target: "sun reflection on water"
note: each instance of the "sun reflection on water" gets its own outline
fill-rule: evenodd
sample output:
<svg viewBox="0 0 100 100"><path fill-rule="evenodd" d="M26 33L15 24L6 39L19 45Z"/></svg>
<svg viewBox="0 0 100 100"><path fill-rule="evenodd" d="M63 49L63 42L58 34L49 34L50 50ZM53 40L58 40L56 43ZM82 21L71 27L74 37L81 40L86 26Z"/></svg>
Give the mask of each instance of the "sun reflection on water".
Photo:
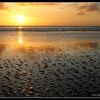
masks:
<svg viewBox="0 0 100 100"><path fill-rule="evenodd" d="M21 25L19 28L20 29L22 29Z"/></svg>
<svg viewBox="0 0 100 100"><path fill-rule="evenodd" d="M18 42L19 44L23 44L23 34L20 30L18 34L19 38L18 36Z"/></svg>
<svg viewBox="0 0 100 100"><path fill-rule="evenodd" d="M22 44L23 42L23 37L21 35L19 38L19 43Z"/></svg>

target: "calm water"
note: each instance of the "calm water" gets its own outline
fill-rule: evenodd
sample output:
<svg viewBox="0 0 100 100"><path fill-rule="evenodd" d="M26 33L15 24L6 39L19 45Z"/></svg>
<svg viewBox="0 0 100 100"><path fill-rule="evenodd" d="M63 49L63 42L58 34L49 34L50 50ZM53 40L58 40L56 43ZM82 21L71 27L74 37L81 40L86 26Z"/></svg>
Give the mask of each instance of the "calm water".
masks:
<svg viewBox="0 0 100 100"><path fill-rule="evenodd" d="M85 49L98 49L99 51L100 41L100 31L48 31L50 32L43 31L45 32L41 31L40 32L32 31L22 31L22 29L17 30L19 31L0 31L0 44L3 45L1 44L5 45L5 47L9 46L9 45L14 47L19 46L30 47L28 46L33 47L50 46L57 47L63 50L72 49L75 51L76 49L80 50L83 49L87 50Z"/></svg>
<svg viewBox="0 0 100 100"><path fill-rule="evenodd" d="M43 96L44 97L48 96L53 97L61 97L90 96L99 96L100 92L100 38L100 34L99 27L93 27L92 26L93 30L91 30L91 27L82 27L82 30L79 26L77 32L75 27L63 27L64 29L68 29L66 30L61 31L58 26L56 31L50 27L50 31L45 31L48 29L46 28L41 30L41 28L38 28L39 31L35 30L35 31L31 30L33 29L31 26L31 29L27 28L27 30L26 30L22 28L17 28L17 30L13 28L9 29L11 30L5 29L5 30L1 28L0 35L0 97L8 96L9 97L13 96L17 97L22 96L39 97Z"/></svg>

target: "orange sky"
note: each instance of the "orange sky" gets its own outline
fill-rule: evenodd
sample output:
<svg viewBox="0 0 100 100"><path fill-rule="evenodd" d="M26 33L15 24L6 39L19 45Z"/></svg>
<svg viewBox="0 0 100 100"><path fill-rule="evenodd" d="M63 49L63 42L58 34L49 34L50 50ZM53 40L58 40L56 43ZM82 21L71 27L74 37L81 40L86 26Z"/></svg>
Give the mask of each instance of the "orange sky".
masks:
<svg viewBox="0 0 100 100"><path fill-rule="evenodd" d="M60 26L64 25L69 26L100 26L100 3L96 2L87 2L81 3L72 2L74 3L60 2L39 2L41 3L37 2L21 3L15 2L17 3L12 2L8 3L9 2L1 2L0 5L0 25L17 25L22 26L20 25L26 26L24 25L35 26L40 26L42 25L53 26L55 25ZM24 16L24 17L23 21L20 22L17 16Z"/></svg>

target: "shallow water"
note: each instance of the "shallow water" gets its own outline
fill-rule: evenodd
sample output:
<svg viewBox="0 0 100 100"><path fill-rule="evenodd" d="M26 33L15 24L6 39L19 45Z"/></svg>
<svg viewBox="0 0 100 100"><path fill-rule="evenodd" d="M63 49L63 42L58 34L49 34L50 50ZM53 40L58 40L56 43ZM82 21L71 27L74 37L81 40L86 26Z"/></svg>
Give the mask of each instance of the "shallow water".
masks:
<svg viewBox="0 0 100 100"><path fill-rule="evenodd" d="M47 97L47 96L54 97L67 97L72 96L70 97L81 96L97 96L100 92L100 59L99 61L100 55L100 31L66 31L48 32L20 31L22 30L18 31L0 31L0 85L0 97L6 96L10 97L10 96L14 97L17 96L17 97L21 96L42 97L40 96Z"/></svg>

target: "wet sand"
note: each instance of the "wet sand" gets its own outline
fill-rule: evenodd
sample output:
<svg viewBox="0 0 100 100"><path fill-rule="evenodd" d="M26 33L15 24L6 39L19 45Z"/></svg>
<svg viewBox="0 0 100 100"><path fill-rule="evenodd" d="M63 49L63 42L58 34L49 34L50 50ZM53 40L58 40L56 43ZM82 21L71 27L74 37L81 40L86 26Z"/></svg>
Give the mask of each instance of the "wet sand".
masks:
<svg viewBox="0 0 100 100"><path fill-rule="evenodd" d="M67 52L67 53L59 51L54 51L47 49L47 53L44 48L43 50L39 49L35 51L31 49L27 51L27 49L24 53L24 50L20 49L10 49L10 53L9 50L5 50L0 56L1 56L0 61L0 80L1 78L0 87L0 96L26 96L34 96L32 97L41 96L58 96L56 97L62 96L66 97L71 96L92 96L92 94L99 94L100 90L100 74L99 76L100 70L100 61L99 59L100 55L100 51L96 51L80 52L77 56L77 53L73 55Z"/></svg>
<svg viewBox="0 0 100 100"><path fill-rule="evenodd" d="M66 49L60 47L55 44L55 46L53 45L49 45L43 46L45 45L37 46L28 46L24 45L17 46L6 44L1 43L0 46L0 97L76 97L97 96L97 94L100 94L100 47L99 47L97 42L86 42L88 43L82 42L77 42L68 46L70 47Z"/></svg>

